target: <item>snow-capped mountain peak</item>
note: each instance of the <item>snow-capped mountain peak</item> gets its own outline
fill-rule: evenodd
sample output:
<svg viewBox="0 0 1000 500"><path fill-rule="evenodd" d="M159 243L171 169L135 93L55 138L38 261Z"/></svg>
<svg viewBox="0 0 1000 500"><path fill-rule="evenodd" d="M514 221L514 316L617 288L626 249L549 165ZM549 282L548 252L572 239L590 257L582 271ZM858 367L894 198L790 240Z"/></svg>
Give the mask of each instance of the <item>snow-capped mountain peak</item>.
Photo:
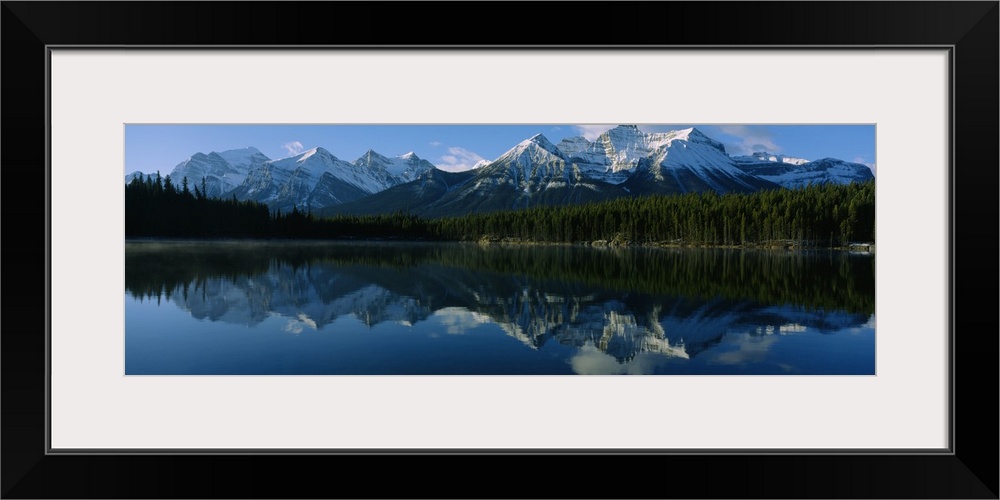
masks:
<svg viewBox="0 0 1000 500"><path fill-rule="evenodd" d="M252 146L246 146L248 147L224 151L216 153L218 154L228 161L232 162L258 155L264 155L258 149Z"/></svg>
<svg viewBox="0 0 1000 500"><path fill-rule="evenodd" d="M412 151L394 158L387 157L370 149L352 163L360 168L367 171L371 175L377 178L387 187L414 180L421 174L435 167L428 162L421 159Z"/></svg>
<svg viewBox="0 0 1000 500"><path fill-rule="evenodd" d="M365 169L369 169L375 171L386 171L387 167L392 161L387 157L378 153L371 149L369 149L354 161L352 163L357 166Z"/></svg>
<svg viewBox="0 0 1000 500"><path fill-rule="evenodd" d="M720 151L725 152L724 144L709 137L694 126L689 128L660 133L652 133L646 134L646 140L649 146L654 149L662 147L671 144L675 141L683 141L687 142L707 145Z"/></svg>
<svg viewBox="0 0 1000 500"><path fill-rule="evenodd" d="M353 169L353 165L348 162L339 159L327 150L321 147L315 147L292 156L268 162L262 167L271 172L272 177L282 182L294 174L297 182L310 186L315 186L321 176L328 171L335 174L339 172L347 174Z"/></svg>
<svg viewBox="0 0 1000 500"><path fill-rule="evenodd" d="M328 159L337 160L337 159L333 154L326 150L321 147L317 147L305 151L299 154L292 157L296 159L296 163L304 163L315 155L319 155L320 158Z"/></svg>
<svg viewBox="0 0 1000 500"><path fill-rule="evenodd" d="M723 152L725 152L724 144L709 137L696 128L690 128L677 131L673 140L683 140L708 145Z"/></svg>
<svg viewBox="0 0 1000 500"><path fill-rule="evenodd" d="M140 171L134 171L125 175L125 184L127 185L137 178L145 178L147 175Z"/></svg>
<svg viewBox="0 0 1000 500"><path fill-rule="evenodd" d="M536 145L543 148L547 150L552 150L556 149L554 144L552 144L542 133L538 133L534 135L518 144L518 146L528 146L532 144Z"/></svg>
<svg viewBox="0 0 1000 500"><path fill-rule="evenodd" d="M365 153L362 154L361 158L389 159L389 158L377 152L372 149L368 149Z"/></svg>
<svg viewBox="0 0 1000 500"><path fill-rule="evenodd" d="M553 156L561 160L569 162L571 161L560 149L542 134L539 133L523 141L499 157L496 161L503 159L511 159L526 155L529 157L536 159L548 156Z"/></svg>
<svg viewBox="0 0 1000 500"><path fill-rule="evenodd" d="M318 148L312 148L302 153L296 158L296 162L300 163L305 161L309 158L317 153Z"/></svg>

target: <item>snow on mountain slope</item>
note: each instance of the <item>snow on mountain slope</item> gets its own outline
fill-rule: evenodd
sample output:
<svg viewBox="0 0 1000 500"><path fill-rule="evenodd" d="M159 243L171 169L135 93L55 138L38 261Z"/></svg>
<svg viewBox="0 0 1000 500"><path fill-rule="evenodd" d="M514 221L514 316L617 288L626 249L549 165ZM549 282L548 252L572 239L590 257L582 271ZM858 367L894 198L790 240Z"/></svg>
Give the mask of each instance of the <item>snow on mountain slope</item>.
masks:
<svg viewBox="0 0 1000 500"><path fill-rule="evenodd" d="M738 170L734 171L728 168L711 168L701 164L689 164L666 161L659 163L644 159L639 164L633 173L620 186L634 194L673 194L698 193L712 191L719 193L750 193L755 191L781 188L777 184Z"/></svg>
<svg viewBox="0 0 1000 500"><path fill-rule="evenodd" d="M833 158L827 158L801 163L795 163L772 160L773 155L758 155L735 157L737 167L748 173L775 183L783 187L792 189L806 186L810 184L847 184L853 182L864 182L874 178L870 168L863 164L849 162Z"/></svg>
<svg viewBox="0 0 1000 500"><path fill-rule="evenodd" d="M140 171L135 171L125 175L125 184L127 185L131 183L135 178L142 177L143 179L147 176Z"/></svg>
<svg viewBox="0 0 1000 500"><path fill-rule="evenodd" d="M383 189L414 180L423 173L435 167L431 163L421 159L414 153L410 152L394 158L389 158L370 149L352 163L357 166L370 171L372 176L377 179L380 185L384 185Z"/></svg>
<svg viewBox="0 0 1000 500"><path fill-rule="evenodd" d="M488 165L479 170L473 183L477 186L496 185L507 185L527 195L550 189L562 188L578 186L594 188L594 181L582 173L580 168L542 134L537 134L513 147Z"/></svg>
<svg viewBox="0 0 1000 500"><path fill-rule="evenodd" d="M712 191L721 193L734 192L751 192L763 189L777 189L777 185L749 174L740 169L726 152L723 145L693 128L654 134L644 134L634 127L618 127L603 135L607 151L612 152L609 157L612 171L618 168L617 173L629 173L628 177L619 185L634 194L673 194Z"/></svg>
<svg viewBox="0 0 1000 500"><path fill-rule="evenodd" d="M264 162L270 160L267 156L260 152L257 148L251 146L245 148L230 150L216 153L234 167L241 170L247 170Z"/></svg>
<svg viewBox="0 0 1000 500"><path fill-rule="evenodd" d="M399 211L423 216L433 211L441 198L458 188L474 176L474 171L450 172L434 168L421 174L416 180L394 186L383 191L359 199L347 200L340 204L329 204L317 214L324 216L344 214L359 215L385 213L393 213Z"/></svg>
<svg viewBox="0 0 1000 500"><path fill-rule="evenodd" d="M272 163L266 163L261 166L253 169L248 173L244 182L224 194L225 197L233 196L240 200L252 200L266 203L273 202L278 196L282 186L292 177L292 171L275 167Z"/></svg>
<svg viewBox="0 0 1000 500"><path fill-rule="evenodd" d="M293 156L268 162L250 171L244 183L237 187L230 193L241 200L251 200L265 203L273 209L287 210L296 207L304 210L323 207L327 203L347 201L385 189L387 181L379 173L340 159L325 149L317 147Z"/></svg>
<svg viewBox="0 0 1000 500"><path fill-rule="evenodd" d="M245 181L251 169L257 168L270 160L254 147L240 149L220 152L197 153L175 166L173 170L169 175L174 182L179 184L186 176L192 189L201 186L203 178L208 197L218 197L231 190Z"/></svg>
<svg viewBox="0 0 1000 500"><path fill-rule="evenodd" d="M567 169L567 165L571 165L572 161L542 134L538 134L523 141L490 163L490 168L501 166L511 172L516 183L523 183L533 178L569 175L571 169Z"/></svg>
<svg viewBox="0 0 1000 500"><path fill-rule="evenodd" d="M238 199L248 199L266 203L273 209L317 209L354 200L415 179L421 174L435 167L411 153L394 158L389 158L370 150L353 162L341 160L325 149L318 147L290 157L272 161L252 171L244 184L233 190Z"/></svg>
<svg viewBox="0 0 1000 500"><path fill-rule="evenodd" d="M472 181L473 189L492 186L508 186L527 194L551 187L564 187L583 177L566 155L541 134L537 134L512 148L487 165L477 170L475 179Z"/></svg>
<svg viewBox="0 0 1000 500"><path fill-rule="evenodd" d="M755 152L751 155L733 157L733 160L739 163L772 162L785 163L795 165L801 165L809 162L809 160L764 152Z"/></svg>
<svg viewBox="0 0 1000 500"><path fill-rule="evenodd" d="M643 159L652 159L659 155L657 163L663 159L663 151L675 141L681 141L705 149L712 160L725 164L731 164L722 144L710 138L693 128L660 133L644 133L636 125L620 125L605 132L592 143L581 137L568 138L560 142L559 148L566 153L571 160L579 165L581 170L591 177L615 184L625 181Z"/></svg>
<svg viewBox="0 0 1000 500"><path fill-rule="evenodd" d="M722 144L706 136L696 129L692 128L661 133L654 133L646 134L633 125L623 125L610 130L599 137L595 142L603 147L610 162L612 171L633 170L637 165L640 158L648 158L661 151L677 151L671 147L675 141L701 146L698 150L703 150L702 156L713 155L717 158L722 157L728 158Z"/></svg>
<svg viewBox="0 0 1000 500"><path fill-rule="evenodd" d="M553 205L596 201L626 194L618 188L585 175L577 165L542 134L537 134L512 148L487 165L473 171L474 177L441 198L432 211L436 214L481 212L495 210L523 208L538 205Z"/></svg>
<svg viewBox="0 0 1000 500"><path fill-rule="evenodd" d="M585 174L596 179L600 179L610 182L620 182L628 174L623 174L620 179L614 178L611 168L611 162L606 153L605 149L598 144L592 143L583 137L573 137L564 139L556 146L578 165Z"/></svg>
<svg viewBox="0 0 1000 500"><path fill-rule="evenodd" d="M339 178L368 192L374 192L380 189L380 183L371 176L366 175L349 162L339 159L324 148L317 147L294 156L272 161L271 168L291 173L298 172L297 177L303 185L309 189L315 187L323 173L329 172Z"/></svg>

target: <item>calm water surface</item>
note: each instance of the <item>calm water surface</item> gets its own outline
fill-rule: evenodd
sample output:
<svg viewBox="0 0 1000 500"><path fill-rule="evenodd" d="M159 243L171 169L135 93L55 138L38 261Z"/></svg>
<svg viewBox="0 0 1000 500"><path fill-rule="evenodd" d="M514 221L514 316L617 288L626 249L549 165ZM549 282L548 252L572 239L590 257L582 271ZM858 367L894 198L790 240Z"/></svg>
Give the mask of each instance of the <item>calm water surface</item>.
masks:
<svg viewBox="0 0 1000 500"><path fill-rule="evenodd" d="M687 249L627 249L403 243L217 243L129 242L125 254L125 374L354 374L446 375L489 374L875 374L874 255L831 251L793 252Z"/></svg>

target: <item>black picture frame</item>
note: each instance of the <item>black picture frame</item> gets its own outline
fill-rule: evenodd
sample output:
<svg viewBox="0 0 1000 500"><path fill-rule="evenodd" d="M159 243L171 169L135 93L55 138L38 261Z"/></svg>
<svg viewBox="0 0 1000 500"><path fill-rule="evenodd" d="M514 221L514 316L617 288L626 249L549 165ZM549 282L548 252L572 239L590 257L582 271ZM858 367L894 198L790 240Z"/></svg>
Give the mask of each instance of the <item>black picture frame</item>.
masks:
<svg viewBox="0 0 1000 500"><path fill-rule="evenodd" d="M497 3L145 2L4 2L0 11L2 35L3 206L8 236L1 249L8 267L2 335L2 494L4 498L179 498L410 497L799 498L998 498L997 314L998 142L999 2L680 2L559 4L558 30L540 29L516 37L525 15L538 22L537 3ZM47 235L47 151L47 46L243 46L433 45L476 47L497 45L563 46L569 42L576 46L614 50L615 46L880 47L951 46L953 138L951 227L952 247L952 452L927 454L539 454L364 454L360 455L124 454L48 455L46 428L47 335L44 325L49 277ZM457 36L452 19L468 20L461 35ZM368 471L379 477L376 481L361 480ZM308 471L319 469L331 474L317 476ZM22 278L18 270L36 271Z"/></svg>

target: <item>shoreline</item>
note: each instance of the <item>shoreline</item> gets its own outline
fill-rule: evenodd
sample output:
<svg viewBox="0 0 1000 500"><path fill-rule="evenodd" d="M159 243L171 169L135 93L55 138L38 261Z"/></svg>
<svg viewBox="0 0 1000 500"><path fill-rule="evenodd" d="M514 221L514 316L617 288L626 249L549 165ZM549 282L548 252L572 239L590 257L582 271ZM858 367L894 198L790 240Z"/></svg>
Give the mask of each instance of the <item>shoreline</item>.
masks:
<svg viewBox="0 0 1000 500"><path fill-rule="evenodd" d="M739 245L735 244L709 244L677 242L648 242L638 243L621 240L604 240L565 242L552 242L483 236L476 240L443 240L376 238L311 239L297 239L277 238L273 239L253 238L183 238L161 237L125 237L125 243L233 243L290 244L369 243L409 243L424 244L457 243L475 244L483 246L564 246L598 248L651 248L674 249L705 249L799 251L816 250L847 251L875 254L876 250L876 242L853 243L846 246L833 246L817 245L789 240L779 240Z"/></svg>
<svg viewBox="0 0 1000 500"><path fill-rule="evenodd" d="M550 242L518 239L507 237L503 238L484 236L474 242L486 245L502 244L519 245L547 245L580 246L600 248L706 248L729 249L743 249L754 250L758 249L777 250L833 250L875 252L876 242L853 243L843 246L827 246L792 240L777 240L746 244L720 244L686 243L681 241L661 242L647 242L637 243L624 240L603 240L568 242Z"/></svg>

